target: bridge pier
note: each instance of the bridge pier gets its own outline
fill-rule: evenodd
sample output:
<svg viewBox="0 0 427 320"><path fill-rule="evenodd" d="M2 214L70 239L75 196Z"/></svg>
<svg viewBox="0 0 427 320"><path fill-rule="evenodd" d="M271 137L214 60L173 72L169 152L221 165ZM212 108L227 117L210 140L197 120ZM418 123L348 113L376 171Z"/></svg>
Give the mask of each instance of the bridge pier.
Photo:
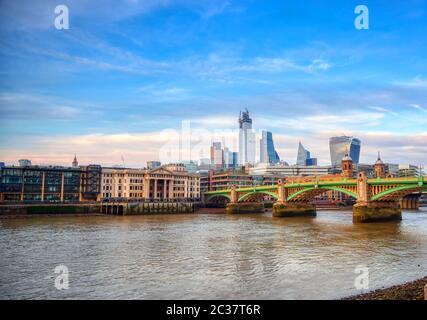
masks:
<svg viewBox="0 0 427 320"><path fill-rule="evenodd" d="M240 214L259 213L264 213L265 210L264 205L262 202L243 202L241 203L228 203L226 206L226 213L229 214Z"/></svg>
<svg viewBox="0 0 427 320"><path fill-rule="evenodd" d="M264 204L259 202L238 202L238 196L237 194L236 187L232 185L230 197L230 201L226 206L226 213L229 214L239 214L260 213L264 213L265 209L264 208Z"/></svg>
<svg viewBox="0 0 427 320"><path fill-rule="evenodd" d="M401 209L418 210L419 208L419 203L420 195L407 195L400 200L400 207Z"/></svg>
<svg viewBox="0 0 427 320"><path fill-rule="evenodd" d="M356 223L376 222L385 221L400 221L402 218L401 211L398 202L391 202L371 201L373 202L361 203L356 203L353 207L353 222Z"/></svg>
<svg viewBox="0 0 427 320"><path fill-rule="evenodd" d="M272 211L273 213L273 217L290 217L311 216L316 216L316 209L314 205L310 203L304 202L281 202L279 201L275 203L274 202Z"/></svg>

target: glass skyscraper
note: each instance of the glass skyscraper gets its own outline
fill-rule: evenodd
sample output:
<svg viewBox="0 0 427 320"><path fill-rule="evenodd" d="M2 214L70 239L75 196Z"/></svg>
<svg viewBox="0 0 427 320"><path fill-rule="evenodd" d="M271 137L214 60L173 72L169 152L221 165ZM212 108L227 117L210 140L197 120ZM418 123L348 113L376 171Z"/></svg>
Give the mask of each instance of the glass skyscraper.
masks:
<svg viewBox="0 0 427 320"><path fill-rule="evenodd" d="M311 156L310 151L304 148L301 142L299 142L297 157L297 161L296 164L302 166L313 166L317 165L317 158L311 158Z"/></svg>
<svg viewBox="0 0 427 320"><path fill-rule="evenodd" d="M240 113L239 122L239 151L238 155L239 159L239 165L244 165L248 163L253 165L255 162L255 154L256 136L252 129L252 120L249 115L249 112L246 108L246 111Z"/></svg>
<svg viewBox="0 0 427 320"><path fill-rule="evenodd" d="M271 132L263 130L262 133L262 137L260 141L260 162L262 163L266 163L275 164L280 162L280 159L274 147L273 139L272 134Z"/></svg>
<svg viewBox="0 0 427 320"><path fill-rule="evenodd" d="M310 157L310 152L306 149L303 146L301 142L299 142L296 165L300 165L305 166L307 161Z"/></svg>
<svg viewBox="0 0 427 320"><path fill-rule="evenodd" d="M230 151L229 148L225 147L224 150L224 167L227 168L233 168L237 167L237 163L238 161L237 157L238 153L236 152Z"/></svg>
<svg viewBox="0 0 427 320"><path fill-rule="evenodd" d="M222 147L221 149L221 142L213 142L212 146L211 147L211 162L212 166L216 169L221 169L223 166L224 159Z"/></svg>
<svg viewBox="0 0 427 320"><path fill-rule="evenodd" d="M338 136L336 137L331 137L329 141L330 149L331 162L332 166L337 166L341 165L341 161L343 158L347 149L354 164L358 164L360 155L361 144L361 140L353 137L345 136Z"/></svg>

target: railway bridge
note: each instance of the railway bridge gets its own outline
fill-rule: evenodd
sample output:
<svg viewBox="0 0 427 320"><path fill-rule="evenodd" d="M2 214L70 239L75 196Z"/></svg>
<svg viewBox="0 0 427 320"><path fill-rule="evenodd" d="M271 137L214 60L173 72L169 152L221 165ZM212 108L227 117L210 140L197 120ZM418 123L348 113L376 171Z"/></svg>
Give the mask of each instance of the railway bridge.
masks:
<svg viewBox="0 0 427 320"><path fill-rule="evenodd" d="M353 207L353 222L367 222L391 220L401 220L401 209L417 209L420 194L427 191L427 177L381 178L368 179L364 172L359 172L356 178L338 177L314 177L298 180L280 181L275 185L238 188L234 186L229 189L206 192L203 200L208 203L218 197L226 198L228 202L226 208L227 213L237 213L264 212L263 199L268 196L276 201L273 206L273 216L279 217L316 215L316 209L313 203L314 197L329 190L333 190L347 195L355 199Z"/></svg>

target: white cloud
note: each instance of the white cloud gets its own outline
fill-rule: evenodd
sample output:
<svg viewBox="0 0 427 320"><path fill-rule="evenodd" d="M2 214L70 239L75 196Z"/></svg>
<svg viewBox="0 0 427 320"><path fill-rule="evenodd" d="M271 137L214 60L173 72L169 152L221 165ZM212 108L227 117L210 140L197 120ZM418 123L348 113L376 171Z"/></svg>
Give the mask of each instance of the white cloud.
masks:
<svg viewBox="0 0 427 320"><path fill-rule="evenodd" d="M377 106L373 106L368 108L370 108L370 109L381 112L390 114L394 116L399 116L399 113L393 111L383 107Z"/></svg>
<svg viewBox="0 0 427 320"><path fill-rule="evenodd" d="M192 127L191 131L183 131L170 129L145 133L133 133L111 134L102 133L83 135L21 136L19 144L11 144L2 148L2 161L15 164L18 158L31 158L35 164L56 164L69 165L75 152L82 164L96 163L104 165L113 165L121 162L122 154L128 166L139 167L143 166L147 160L164 159L165 154L169 153L168 159L175 161L180 160L180 151L182 160L188 159L189 155L193 160L209 157L209 148L212 141L220 141L232 150L237 150L237 130L209 130ZM393 163L406 163L427 165L425 154L427 154L427 131L416 134L404 134L389 132L370 132L350 131L345 133L362 139L361 163L373 163L379 149L385 162ZM302 137L296 133L286 134L273 132L274 143L282 159L290 163L295 163L298 143L301 140L305 147L310 150L313 157L317 157L321 165L329 164L329 138L342 132L326 131L314 131ZM191 146L185 142L191 140Z"/></svg>
<svg viewBox="0 0 427 320"><path fill-rule="evenodd" d="M358 112L353 111L339 114L320 114L304 116L296 116L291 118L281 117L265 117L257 118L257 126L265 128L285 128L289 130L293 129L294 130L311 132L316 131L334 131L342 133L355 127L371 127L377 125L384 117L384 113L374 112Z"/></svg>
<svg viewBox="0 0 427 320"><path fill-rule="evenodd" d="M427 79L420 76L416 76L415 78L405 81L400 81L396 82L397 85L405 87L418 88L426 88L427 86Z"/></svg>
<svg viewBox="0 0 427 320"><path fill-rule="evenodd" d="M79 101L75 101L52 96L27 93L8 92L0 93L0 108L2 112L2 116L3 120L18 119L34 119L39 118L44 119L67 120L72 120L84 115L93 115L98 114L102 111L96 105L88 103L83 103Z"/></svg>
<svg viewBox="0 0 427 320"><path fill-rule="evenodd" d="M421 111L427 113L427 108L425 108L421 106L418 104L412 104L409 106L413 108ZM426 121L427 123L427 120Z"/></svg>

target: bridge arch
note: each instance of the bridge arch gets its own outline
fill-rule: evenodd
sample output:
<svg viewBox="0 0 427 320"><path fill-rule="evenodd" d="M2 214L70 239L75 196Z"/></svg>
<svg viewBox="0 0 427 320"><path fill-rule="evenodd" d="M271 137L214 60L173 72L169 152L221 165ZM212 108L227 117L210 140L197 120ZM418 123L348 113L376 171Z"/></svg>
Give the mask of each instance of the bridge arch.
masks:
<svg viewBox="0 0 427 320"><path fill-rule="evenodd" d="M371 197L370 201L381 200L398 200L412 193L419 191L427 190L427 188L423 186L417 185L419 184L416 184L412 185L408 185L400 186L388 189L381 192Z"/></svg>
<svg viewBox="0 0 427 320"><path fill-rule="evenodd" d="M295 198L305 193L315 191L319 191L318 193L316 192L316 195L327 191L335 191L343 193L348 195L356 199L358 197L356 193L349 190L337 187L331 186L322 186L320 187L310 187L302 189L288 196L287 201L293 200Z"/></svg>
<svg viewBox="0 0 427 320"><path fill-rule="evenodd" d="M206 198L206 202L211 202L213 199L218 198L225 198L229 200L230 202L231 200L231 196L227 194L212 194L214 195L210 195Z"/></svg>
<svg viewBox="0 0 427 320"><path fill-rule="evenodd" d="M245 194L238 198L238 202L242 202L243 201L251 196L258 194L262 194L271 196L275 199L277 200L278 199L278 195L272 192L266 191L252 191L254 192L249 192Z"/></svg>

